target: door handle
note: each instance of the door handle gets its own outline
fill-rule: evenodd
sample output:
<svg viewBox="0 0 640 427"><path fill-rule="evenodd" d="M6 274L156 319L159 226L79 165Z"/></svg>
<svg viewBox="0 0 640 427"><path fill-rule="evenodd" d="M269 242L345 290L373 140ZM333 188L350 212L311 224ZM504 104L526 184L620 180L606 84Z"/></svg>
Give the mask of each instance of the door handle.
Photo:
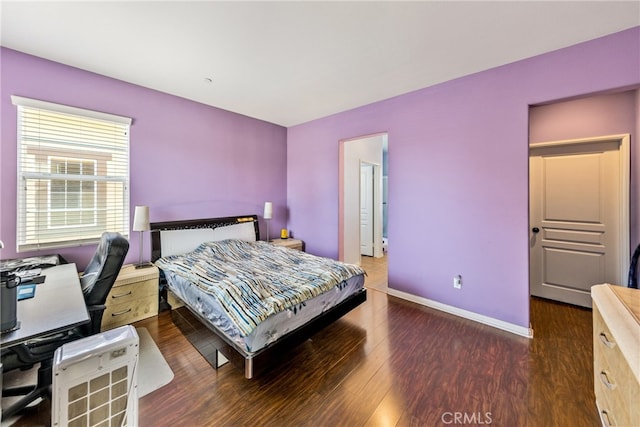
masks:
<svg viewBox="0 0 640 427"><path fill-rule="evenodd" d="M532 230L532 232L537 234L540 230L538 227L533 227Z"/></svg>

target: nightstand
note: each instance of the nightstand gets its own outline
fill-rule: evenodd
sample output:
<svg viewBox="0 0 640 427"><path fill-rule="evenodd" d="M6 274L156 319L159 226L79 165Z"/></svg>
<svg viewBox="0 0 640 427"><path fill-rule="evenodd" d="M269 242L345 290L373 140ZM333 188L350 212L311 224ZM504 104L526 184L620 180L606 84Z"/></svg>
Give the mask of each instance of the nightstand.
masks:
<svg viewBox="0 0 640 427"><path fill-rule="evenodd" d="M286 239L274 239L269 242L272 243L272 244L302 251L304 250L304 244L302 240L301 240L290 238Z"/></svg>
<svg viewBox="0 0 640 427"><path fill-rule="evenodd" d="M106 306L101 325L102 330L110 329L135 322L158 314L159 295L158 268L154 266L136 269L134 265L124 265L121 270L106 300Z"/></svg>

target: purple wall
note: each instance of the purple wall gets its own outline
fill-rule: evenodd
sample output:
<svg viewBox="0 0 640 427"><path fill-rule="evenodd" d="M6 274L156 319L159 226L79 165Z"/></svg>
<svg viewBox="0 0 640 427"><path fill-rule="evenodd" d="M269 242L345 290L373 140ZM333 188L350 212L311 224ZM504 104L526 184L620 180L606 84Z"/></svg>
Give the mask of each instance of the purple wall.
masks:
<svg viewBox="0 0 640 427"><path fill-rule="evenodd" d="M383 101L288 129L2 48L0 52L0 236L6 245L1 258L13 258L15 254L16 176L16 112L9 95L17 95L132 117L131 148L131 205L149 204L152 221L252 213L261 214L264 200L273 200L275 210L271 230L288 226L298 238L304 239L310 253L338 257L338 157L340 140L387 131L389 138L389 276L391 288L518 325L529 327L528 242L528 106L621 88L640 86L640 26L630 30ZM60 250L83 269L94 247ZM128 263L137 261L137 236L133 236ZM463 290L453 290L452 276L463 275ZM635 210L631 222L638 225L638 197L635 193ZM632 153L638 165L636 138L632 135ZM639 187L637 173L630 187L637 192Z"/></svg>
<svg viewBox="0 0 640 427"><path fill-rule="evenodd" d="M640 185L639 177L637 173L640 158L638 152L638 136L636 130L640 124L637 101L639 90L593 96L574 100L533 107L530 111L530 143L560 140L565 140L627 133L632 135L631 147L630 210L630 250L633 251L640 241L640 232L638 228Z"/></svg>
<svg viewBox="0 0 640 427"><path fill-rule="evenodd" d="M151 221L156 221L249 214L262 215L264 201L271 200L274 204L274 217L270 226L273 231L286 226L286 128L88 72L2 48L0 60L1 83L0 90L1 139L0 156L0 237L5 243L2 259L32 255L15 252L16 196L16 107L11 104L11 94L126 116L133 118L130 141L130 201L131 205L149 205ZM92 246L58 250L82 270L96 248ZM131 246L126 262L138 262L138 233L132 233ZM149 233L145 235L145 255L148 260L150 252Z"/></svg>
<svg viewBox="0 0 640 427"><path fill-rule="evenodd" d="M304 241L309 252L332 257L338 256L338 157L340 140L382 132L389 132L389 287L524 327L529 327L528 176L528 113L530 105L613 89L640 86L640 26L613 35L455 80L288 129L287 191L290 214L289 227ZM458 274L463 276L463 290L452 289L452 277Z"/></svg>

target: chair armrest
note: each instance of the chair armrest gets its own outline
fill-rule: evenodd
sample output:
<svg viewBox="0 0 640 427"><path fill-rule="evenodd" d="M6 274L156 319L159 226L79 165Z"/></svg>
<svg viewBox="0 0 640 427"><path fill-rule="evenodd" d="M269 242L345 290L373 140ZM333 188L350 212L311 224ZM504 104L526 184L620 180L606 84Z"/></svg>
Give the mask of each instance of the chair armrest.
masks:
<svg viewBox="0 0 640 427"><path fill-rule="evenodd" d="M89 314L90 318L90 322L87 324L81 326L82 334L85 336L89 336L100 332L101 328L102 319L105 308L106 310L106 305L102 304L93 305L87 306L87 310Z"/></svg>
<svg viewBox="0 0 640 427"><path fill-rule="evenodd" d="M102 304L103 305L95 305L87 306L87 310L89 313L90 317L94 315L91 313L94 313L99 311L103 311L102 312L106 309L106 305Z"/></svg>
<svg viewBox="0 0 640 427"><path fill-rule="evenodd" d="M21 365L29 365L43 361L52 357L55 350L62 345L82 337L73 331L67 331L32 339L25 343L16 345L3 350L2 353L3 362L7 361L6 371ZM17 359L11 360L11 353Z"/></svg>

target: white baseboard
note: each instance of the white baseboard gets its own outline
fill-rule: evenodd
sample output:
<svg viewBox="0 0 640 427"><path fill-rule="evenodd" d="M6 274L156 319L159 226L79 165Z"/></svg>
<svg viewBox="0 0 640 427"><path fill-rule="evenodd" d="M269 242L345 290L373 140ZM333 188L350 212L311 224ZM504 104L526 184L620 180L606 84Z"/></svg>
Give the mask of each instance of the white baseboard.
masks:
<svg viewBox="0 0 640 427"><path fill-rule="evenodd" d="M533 338L533 329L520 326L483 315L441 303L425 298L417 296L390 288L388 288L387 293L393 296L454 315L490 326L528 338Z"/></svg>

